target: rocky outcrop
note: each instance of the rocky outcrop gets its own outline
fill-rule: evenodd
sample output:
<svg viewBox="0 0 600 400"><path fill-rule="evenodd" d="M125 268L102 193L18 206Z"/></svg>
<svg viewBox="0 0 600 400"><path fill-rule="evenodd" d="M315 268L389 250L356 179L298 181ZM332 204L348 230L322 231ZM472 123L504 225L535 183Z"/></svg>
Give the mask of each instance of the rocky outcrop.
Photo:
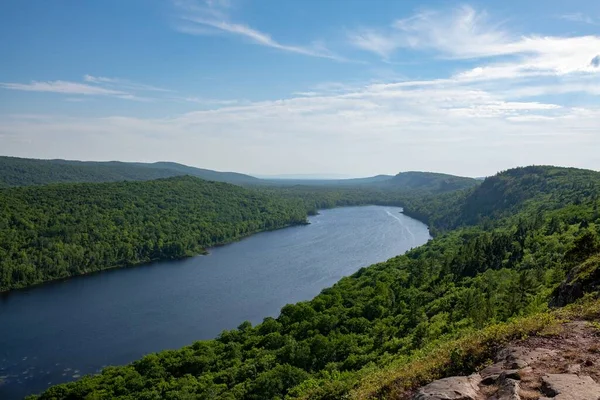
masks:
<svg viewBox="0 0 600 400"><path fill-rule="evenodd" d="M584 293L588 293L600 290L600 254L589 258L584 262L571 270L568 274L566 278L557 289L553 292L550 303L551 307L562 307L582 297Z"/></svg>
<svg viewBox="0 0 600 400"><path fill-rule="evenodd" d="M541 390L546 396L554 398L556 400L596 400L600 399L600 385L594 381L590 376L580 376L573 374L548 374L542 377L542 383Z"/></svg>
<svg viewBox="0 0 600 400"><path fill-rule="evenodd" d="M600 400L600 337L597 330L586 322L581 321L565 324L563 334L549 337L533 337L502 349L494 359L494 363L469 376L459 376L440 379L418 389L412 396L412 400L591 400Z"/></svg>

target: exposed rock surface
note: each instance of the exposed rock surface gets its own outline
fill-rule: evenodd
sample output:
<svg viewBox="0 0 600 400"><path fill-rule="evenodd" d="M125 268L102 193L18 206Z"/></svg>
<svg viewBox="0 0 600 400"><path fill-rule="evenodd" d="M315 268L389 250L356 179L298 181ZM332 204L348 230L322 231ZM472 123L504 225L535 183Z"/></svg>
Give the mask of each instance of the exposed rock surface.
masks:
<svg viewBox="0 0 600 400"><path fill-rule="evenodd" d="M600 385L595 382L590 376L580 376L573 374L549 374L542 377L542 383L541 390L546 396L555 398L557 400L596 400L600 399Z"/></svg>
<svg viewBox="0 0 600 400"><path fill-rule="evenodd" d="M577 299L583 297L584 293L593 292L600 289L600 254L590 258L580 265L572 269L567 276L564 282L554 291L550 305L554 307L561 307L571 303Z"/></svg>
<svg viewBox="0 0 600 400"><path fill-rule="evenodd" d="M505 348L498 353L493 363L470 376L451 377L435 381L421 388L412 396L412 400L600 400L600 334L597 329L582 321L564 324L562 332L553 335L532 337Z"/></svg>
<svg viewBox="0 0 600 400"><path fill-rule="evenodd" d="M479 385L481 378L478 373L467 377L460 376L441 379L433 382L421 388L413 397L416 400L477 400L482 399L479 392Z"/></svg>

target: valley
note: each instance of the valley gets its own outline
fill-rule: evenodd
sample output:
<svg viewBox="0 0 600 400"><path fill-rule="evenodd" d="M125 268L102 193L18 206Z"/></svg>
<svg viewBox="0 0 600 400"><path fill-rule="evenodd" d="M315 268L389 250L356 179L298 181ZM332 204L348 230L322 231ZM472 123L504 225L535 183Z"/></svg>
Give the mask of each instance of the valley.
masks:
<svg viewBox="0 0 600 400"><path fill-rule="evenodd" d="M269 202L273 214L301 224L321 209L334 208L310 219L311 224L262 234L209 251L209 256L191 258L166 267L158 264L78 278L71 282L115 282L127 285L125 277L133 276L138 283L150 278L155 288L141 291L160 301L153 309L185 310L198 303L217 313L202 320L217 322L225 316L232 318L217 331L197 332L186 318L169 326L185 333L174 347L189 344L181 349L155 352L124 366L106 367L94 375L71 374L76 381L51 387L35 398L178 398L182 396L256 399L285 397L306 399L351 398L401 398L431 380L476 370L492 355L484 349L524 334L537 335L550 323L556 306L594 304L598 284L600 172L547 166L533 166L508 170L465 187L455 187L446 175L414 173L418 181L409 180L394 188L371 185L287 185L242 188L183 176L154 181L89 184L69 184L3 189L3 196L22 196L39 191L70 191L122 201L135 207L121 217L136 227L147 229L140 200L126 200L129 192L153 190L167 197L148 195L146 206L155 212L186 210L177 221L185 221L184 217L210 215L190 188L200 188L216 211L229 209L248 196L256 201L258 231L263 229L261 218L280 228L260 203ZM219 253L246 246L239 261L215 267L216 281L227 283L220 290L217 282L197 291L209 297L167 307L170 294L158 295L172 274L153 280L149 272L161 272L202 261L219 263ZM331 238L292 241L272 264L260 260L272 251L251 245L265 236L279 241L296 232L318 232L320 221L348 212L349 218ZM304 280L293 274L318 265L323 267L308 280L317 285L297 298L290 289ZM270 286L241 299L227 291L244 296L244 289L234 290L233 279L247 275L244 287L256 287L255 281ZM426 222L435 238L430 241L408 225L411 216ZM228 310L208 306L219 297L210 290L225 294L235 308ZM268 308L250 306L264 292L278 297ZM118 364L126 363L153 349L149 347L114 360ZM134 302L122 301L143 317L140 327L152 320ZM224 197L216 189L240 196L227 205L213 202ZM201 247L186 247L189 256L222 241L213 238ZM248 265L249 270L237 270L230 278L217 278L231 269L225 265ZM152 341L172 331L156 322ZM68 282L32 289L41 293L72 283ZM14 225L15 216L3 222L13 230L37 224ZM143 342L143 333L124 334L117 336ZM247 221L243 215L231 221L231 232L238 232L239 221ZM290 281L287 285L272 284L280 272ZM120 208L101 201L99 210L111 212ZM173 188L191 196L175 196L177 203L169 203ZM171 232L177 238L186 224L175 223ZM190 294L184 288L197 280L189 278L175 286ZM66 243L74 239L61 233L54 237ZM427 369L417 363L434 356ZM402 230L385 233L386 223ZM410 250L401 243L425 244ZM361 255L378 255L378 263ZM483 348L479 334L489 335ZM74 204L95 204L90 198ZM83 288L76 296L87 296L88 290ZM368 204L379 206L335 208ZM65 226L85 220L77 217ZM77 232L87 225L72 225ZM186 201L199 205L196 212ZM394 206L403 205L403 216ZM65 196L57 196L55 201L64 202Z"/></svg>

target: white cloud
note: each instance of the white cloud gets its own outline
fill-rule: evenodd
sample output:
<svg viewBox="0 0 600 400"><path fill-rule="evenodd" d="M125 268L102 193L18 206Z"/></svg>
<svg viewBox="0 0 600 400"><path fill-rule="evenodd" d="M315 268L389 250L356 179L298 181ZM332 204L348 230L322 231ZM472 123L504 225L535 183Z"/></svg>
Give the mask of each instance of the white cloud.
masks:
<svg viewBox="0 0 600 400"><path fill-rule="evenodd" d="M127 95L128 93L122 91L109 89L75 82L56 80L58 81L33 81L27 84L17 83L0 83L0 87L7 89L24 91L43 92L47 92L67 94L92 95L100 95L123 96Z"/></svg>
<svg viewBox="0 0 600 400"><path fill-rule="evenodd" d="M566 20L573 22L589 24L596 24L595 20L591 17L580 12L576 12L578 13L573 13L561 15L560 18Z"/></svg>
<svg viewBox="0 0 600 400"><path fill-rule="evenodd" d="M178 101L182 101L199 104L205 105L216 106L223 106L237 104L241 102L235 99L231 100L216 99L197 97L187 96L189 97L174 97L173 100Z"/></svg>
<svg viewBox="0 0 600 400"><path fill-rule="evenodd" d="M118 88L124 90L152 91L155 92L173 92L167 89L161 88L155 86L143 84L135 82L125 79L117 78L113 78L98 76L94 76L86 74L83 78L84 81L95 84L108 86L114 88Z"/></svg>
<svg viewBox="0 0 600 400"><path fill-rule="evenodd" d="M356 32L352 32L348 34L350 40L353 45L361 49L375 53L385 59L388 59L391 54L401 46L401 41L395 37L382 34L374 30L366 29L362 29Z"/></svg>
<svg viewBox="0 0 600 400"><path fill-rule="evenodd" d="M126 89L123 87L109 87L69 81L55 80L57 81L33 81L27 84L21 83L12 83L0 82L0 88L22 91L33 92L39 92L54 93L68 95L97 96L108 96L125 100L148 102L155 100L149 97L141 96L135 94L121 89ZM81 101L83 99L70 97L65 100L73 102ZM90 75L86 75L85 80L88 82L101 83L101 81L95 82L89 79ZM129 87L131 90L133 87Z"/></svg>
<svg viewBox="0 0 600 400"><path fill-rule="evenodd" d="M174 3L180 12L180 20L176 27L177 30L183 33L195 35L207 35L215 33L224 33L244 38L254 43L287 52L309 56L330 59L338 61L347 61L346 59L335 54L318 41L306 46L284 44L272 38L269 34L265 33L241 23L232 22L227 13L227 9L232 5L227 1L206 0L203 2L198 2L175 0Z"/></svg>
<svg viewBox="0 0 600 400"><path fill-rule="evenodd" d="M224 106L215 105L212 109L187 113L167 118L139 118L116 116L104 118L30 117L7 118L0 122L0 133L7 135L0 142L0 147L11 153L40 157L68 157L76 151L80 158L139 160L169 159L203 167L259 173L330 172L364 175L408 169L438 170L467 175L489 174L501 169L523 164L544 163L594 167L597 162L596 150L600 144L600 137L591 133L597 132L600 110L589 107L584 109L546 102L513 100L510 95L477 87L478 83L449 80L434 81L373 84L332 93ZM11 137L27 138L31 144L27 146L10 142Z"/></svg>
<svg viewBox="0 0 600 400"><path fill-rule="evenodd" d="M563 37L535 35L514 35L504 28L504 24L492 22L487 13L477 11L467 5L450 12L434 11L421 12L409 18L395 21L391 27L385 30L369 31L367 35L358 33L350 35L350 42L356 47L367 50L386 58L391 57L395 51L401 48L407 48L418 51L434 51L437 57L449 59L493 59L487 64L457 74L456 78L469 80L517 78L519 77L561 75L577 73L600 74L600 65L594 61L600 52L600 36Z"/></svg>

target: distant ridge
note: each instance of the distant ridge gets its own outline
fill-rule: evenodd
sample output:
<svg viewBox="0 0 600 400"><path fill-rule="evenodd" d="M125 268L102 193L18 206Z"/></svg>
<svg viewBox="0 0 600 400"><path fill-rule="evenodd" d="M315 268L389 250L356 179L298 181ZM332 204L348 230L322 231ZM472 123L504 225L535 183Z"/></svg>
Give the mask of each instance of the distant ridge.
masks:
<svg viewBox="0 0 600 400"><path fill-rule="evenodd" d="M370 177L360 178L336 179L270 179L262 181L272 184L284 186L298 185L299 186L315 186L358 187L385 190L400 190L421 191L433 193L441 193L464 189L476 186L482 182L474 178L457 176L446 174L430 172L412 171L398 173L397 175L378 175Z"/></svg>
<svg viewBox="0 0 600 400"><path fill-rule="evenodd" d="M258 178L236 172L222 172L192 167L172 162L141 163L112 161L102 162L63 160L61 159L46 160L0 156L0 187L40 185L54 183L137 181L151 180L176 176L189 175L207 180L237 184L249 184L261 182Z"/></svg>
<svg viewBox="0 0 600 400"><path fill-rule="evenodd" d="M469 188L477 185L481 182L476 179L468 177L463 177L440 173L413 171L402 172L385 182L390 185L402 187L404 189L416 189L427 188L433 192L445 192Z"/></svg>
<svg viewBox="0 0 600 400"><path fill-rule="evenodd" d="M259 178L242 173L217 171L193 167L173 162L164 161L151 163L111 161L102 162L55 159L34 159L0 156L0 188L5 187L41 185L53 183L91 183L129 181L143 181L187 175L210 181L222 182L246 186L298 186L363 188L402 191L407 190L434 193L450 192L475 186L482 182L476 179L439 173L414 171L402 172L396 175L379 175L362 178L332 179L293 179Z"/></svg>

